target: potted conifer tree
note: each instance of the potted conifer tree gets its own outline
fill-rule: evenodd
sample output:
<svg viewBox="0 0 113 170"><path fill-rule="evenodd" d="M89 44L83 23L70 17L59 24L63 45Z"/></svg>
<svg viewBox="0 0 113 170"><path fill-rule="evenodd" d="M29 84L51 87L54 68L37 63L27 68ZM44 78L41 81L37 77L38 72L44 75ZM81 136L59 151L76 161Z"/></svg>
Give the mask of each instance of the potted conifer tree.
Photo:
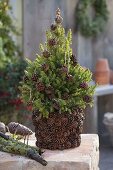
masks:
<svg viewBox="0 0 113 170"><path fill-rule="evenodd" d="M92 79L92 75L89 69L84 68L78 63L76 58L72 51L70 46L72 43L72 34L70 29L66 36L65 31L61 23L63 19L60 14L60 10L57 8L55 22L51 25L50 29L46 33L47 42L43 45L40 45L41 51L41 55L37 55L35 61L28 60L28 64L22 84L21 89L22 93L22 97L24 101L27 105L32 106L32 117L33 123L35 127L35 135L37 139L36 144L39 147L49 149L64 149L77 147L80 145L81 139L80 135L82 131L83 127L84 112L83 111L87 105L92 105L93 103L92 96L94 93L95 86L88 85Z"/></svg>

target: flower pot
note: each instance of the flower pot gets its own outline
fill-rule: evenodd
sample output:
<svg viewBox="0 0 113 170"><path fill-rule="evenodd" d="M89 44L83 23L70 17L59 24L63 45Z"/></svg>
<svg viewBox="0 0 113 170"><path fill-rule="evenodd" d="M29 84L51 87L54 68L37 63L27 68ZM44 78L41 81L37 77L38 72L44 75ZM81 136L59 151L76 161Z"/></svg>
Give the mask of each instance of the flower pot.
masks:
<svg viewBox="0 0 113 170"><path fill-rule="evenodd" d="M74 148L79 146L81 142L81 137L80 135L82 131L83 127L83 123L84 115L79 113L69 114L63 113L65 114L57 114L51 113L49 116L49 118L44 118L40 117L37 113L33 112L32 118L34 126L35 126L35 135L37 140L36 143L37 147L53 150L58 149L62 150L65 149Z"/></svg>
<svg viewBox="0 0 113 170"><path fill-rule="evenodd" d="M100 85L105 85L110 83L110 71L108 61L107 59L98 59L97 63L96 64L95 79L96 82Z"/></svg>
<svg viewBox="0 0 113 170"><path fill-rule="evenodd" d="M113 84L113 70L110 70L110 83Z"/></svg>

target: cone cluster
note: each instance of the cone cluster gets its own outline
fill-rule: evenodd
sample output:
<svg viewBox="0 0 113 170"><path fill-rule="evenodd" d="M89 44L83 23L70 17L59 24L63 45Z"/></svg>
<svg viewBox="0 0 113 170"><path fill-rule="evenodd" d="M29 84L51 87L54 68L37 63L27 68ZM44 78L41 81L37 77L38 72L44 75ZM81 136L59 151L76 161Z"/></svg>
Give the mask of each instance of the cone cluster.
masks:
<svg viewBox="0 0 113 170"><path fill-rule="evenodd" d="M37 147L54 150L57 149L63 150L64 149L74 148L79 146L81 142L81 138L80 135L82 131L83 125L83 114L81 115L77 113L73 114L65 114L67 113L61 114L51 113L48 119L46 118L41 118L38 111L34 111L33 114L32 118L34 126L35 126L35 135L37 140L36 143Z"/></svg>

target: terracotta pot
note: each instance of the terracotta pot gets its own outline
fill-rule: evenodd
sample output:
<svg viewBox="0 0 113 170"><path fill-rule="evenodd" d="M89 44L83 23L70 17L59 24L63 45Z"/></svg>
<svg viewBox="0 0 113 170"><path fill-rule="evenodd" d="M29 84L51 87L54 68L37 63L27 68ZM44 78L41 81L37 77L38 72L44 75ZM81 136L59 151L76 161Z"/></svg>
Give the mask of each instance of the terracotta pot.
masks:
<svg viewBox="0 0 113 170"><path fill-rule="evenodd" d="M113 84L113 70L110 70L110 83Z"/></svg>
<svg viewBox="0 0 113 170"><path fill-rule="evenodd" d="M107 59L98 59L98 61L97 61L95 69L96 69L95 73L95 77L94 75L95 78L95 81L100 85L105 85L110 83L110 71L108 61Z"/></svg>
<svg viewBox="0 0 113 170"><path fill-rule="evenodd" d="M65 149L74 148L79 146L81 142L81 138L80 134L82 133L83 125L84 114L79 114L75 112L74 114L67 114L51 113L49 116L49 118L43 118L38 115L35 113L34 112L32 118L35 128L35 135L37 140L36 143L37 147L53 150L58 149L62 150Z"/></svg>

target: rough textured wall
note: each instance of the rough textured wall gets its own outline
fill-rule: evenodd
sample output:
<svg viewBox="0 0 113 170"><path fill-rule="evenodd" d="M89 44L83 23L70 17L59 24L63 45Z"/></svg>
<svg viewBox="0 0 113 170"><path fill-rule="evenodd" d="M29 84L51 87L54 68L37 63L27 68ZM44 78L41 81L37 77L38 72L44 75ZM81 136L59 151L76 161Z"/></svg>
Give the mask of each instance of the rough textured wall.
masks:
<svg viewBox="0 0 113 170"><path fill-rule="evenodd" d="M93 40L93 57L92 55L93 59L94 63L95 63L97 58L107 58L109 61L110 66L113 70L113 1L111 0L107 0L108 7L109 11L109 20L106 26L104 33L101 34L97 39Z"/></svg>

